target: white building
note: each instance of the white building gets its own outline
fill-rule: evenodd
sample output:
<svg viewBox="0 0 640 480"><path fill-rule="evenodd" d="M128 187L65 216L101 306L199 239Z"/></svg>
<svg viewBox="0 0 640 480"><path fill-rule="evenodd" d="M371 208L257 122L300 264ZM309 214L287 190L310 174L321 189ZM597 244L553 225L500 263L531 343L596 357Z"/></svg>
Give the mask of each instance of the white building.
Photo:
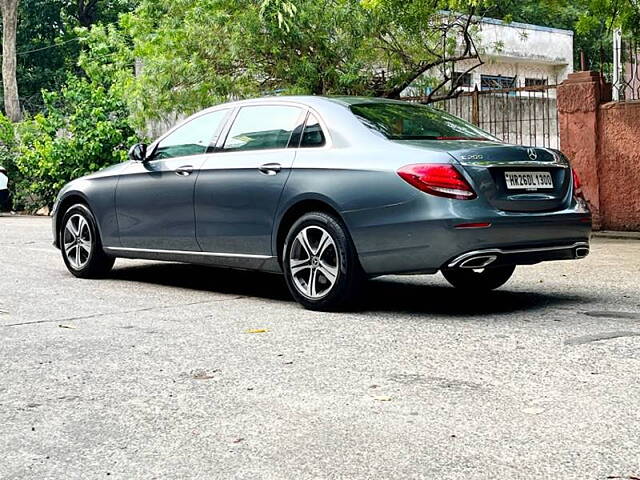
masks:
<svg viewBox="0 0 640 480"><path fill-rule="evenodd" d="M484 90L541 85L555 85L561 83L573 70L573 31L514 22L506 23L500 20L486 18L481 20L478 26L477 43L480 56L484 64L465 74L460 85L465 90ZM475 60L456 62L450 75L456 78L468 69L477 64ZM407 95L429 94L429 92L418 92L413 87L404 92ZM430 72L431 75L440 76L439 72ZM556 95L553 90L550 95Z"/></svg>

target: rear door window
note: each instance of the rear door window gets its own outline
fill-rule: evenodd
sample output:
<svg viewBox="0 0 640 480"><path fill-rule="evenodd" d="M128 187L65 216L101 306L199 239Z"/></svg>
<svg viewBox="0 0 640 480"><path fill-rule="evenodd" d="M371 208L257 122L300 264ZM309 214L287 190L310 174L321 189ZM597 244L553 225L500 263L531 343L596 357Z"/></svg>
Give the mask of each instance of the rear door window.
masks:
<svg viewBox="0 0 640 480"><path fill-rule="evenodd" d="M302 109L291 106L268 106L249 106L241 108L230 130L223 147L224 151L243 151L287 148L294 130L299 124Z"/></svg>

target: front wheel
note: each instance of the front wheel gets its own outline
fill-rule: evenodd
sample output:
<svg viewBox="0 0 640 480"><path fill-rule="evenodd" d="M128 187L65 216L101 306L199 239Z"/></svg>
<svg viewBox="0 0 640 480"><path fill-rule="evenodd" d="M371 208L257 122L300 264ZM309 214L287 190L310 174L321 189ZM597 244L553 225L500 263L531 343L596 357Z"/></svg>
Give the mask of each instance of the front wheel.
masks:
<svg viewBox="0 0 640 480"><path fill-rule="evenodd" d="M323 212L312 212L304 215L292 226L286 238L283 255L283 267L288 288L295 299L307 309L322 311L338 310L346 307L357 297L363 280L363 274L358 260L356 251L343 224L336 218Z"/></svg>
<svg viewBox="0 0 640 480"><path fill-rule="evenodd" d="M98 278L107 274L113 266L115 258L105 254L103 250L95 220L89 208L82 204L76 204L68 209L63 217L59 243L65 264L70 272L75 276L81 278Z"/></svg>
<svg viewBox="0 0 640 480"><path fill-rule="evenodd" d="M446 280L452 285L457 288L468 290L492 290L498 288L506 283L510 278L515 270L515 265L510 266L492 267L487 267L481 270L469 269L443 269L442 273Z"/></svg>

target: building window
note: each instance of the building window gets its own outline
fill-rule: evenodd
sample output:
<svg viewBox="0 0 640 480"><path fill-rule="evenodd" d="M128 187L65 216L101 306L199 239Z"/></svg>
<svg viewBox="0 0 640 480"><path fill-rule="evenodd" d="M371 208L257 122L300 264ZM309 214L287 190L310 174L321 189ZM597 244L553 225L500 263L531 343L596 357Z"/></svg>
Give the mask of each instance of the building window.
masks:
<svg viewBox="0 0 640 480"><path fill-rule="evenodd" d="M471 88L471 73L453 72L452 77L452 85L458 87L466 87Z"/></svg>
<svg viewBox="0 0 640 480"><path fill-rule="evenodd" d="M481 75L481 86L482 90L490 90L511 88L516 86L516 77L503 76L499 75L498 76L488 75Z"/></svg>
<svg viewBox="0 0 640 480"><path fill-rule="evenodd" d="M527 87L540 86L545 86L548 84L547 79L531 78L525 78L525 86Z"/></svg>

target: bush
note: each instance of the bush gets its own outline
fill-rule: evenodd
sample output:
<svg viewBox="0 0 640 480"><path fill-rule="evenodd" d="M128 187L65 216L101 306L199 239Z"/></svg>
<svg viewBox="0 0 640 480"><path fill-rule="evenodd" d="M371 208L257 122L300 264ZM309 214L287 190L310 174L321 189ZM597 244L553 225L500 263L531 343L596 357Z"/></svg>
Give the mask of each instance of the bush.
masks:
<svg viewBox="0 0 640 480"><path fill-rule="evenodd" d="M126 159L127 147L139 141L128 120L128 110L124 102L106 88L83 78L72 77L60 92L43 92L45 104L44 112L15 125L14 145L8 148L7 154L0 151L13 166L7 168L15 175L12 179L14 206L31 210L44 206L52 206L58 191L69 181ZM5 131L4 123L0 122L0 131Z"/></svg>

